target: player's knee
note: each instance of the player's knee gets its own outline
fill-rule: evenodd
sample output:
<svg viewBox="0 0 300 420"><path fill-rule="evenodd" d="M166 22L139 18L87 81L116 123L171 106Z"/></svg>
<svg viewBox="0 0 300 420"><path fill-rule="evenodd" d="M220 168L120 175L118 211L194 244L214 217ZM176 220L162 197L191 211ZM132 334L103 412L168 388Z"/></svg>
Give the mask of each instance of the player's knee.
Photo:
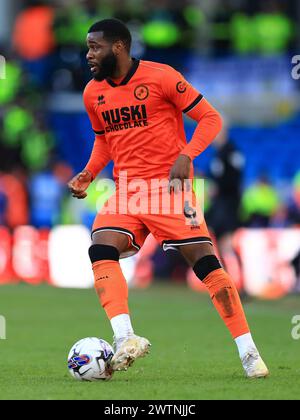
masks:
<svg viewBox="0 0 300 420"><path fill-rule="evenodd" d="M92 264L99 261L106 260L119 261L120 254L117 248L113 246L101 244L93 244L89 249L89 256L92 263Z"/></svg>
<svg viewBox="0 0 300 420"><path fill-rule="evenodd" d="M198 278L202 281L211 273L221 268L223 268L220 262L216 256L214 255L208 255L199 259L194 266L193 269Z"/></svg>

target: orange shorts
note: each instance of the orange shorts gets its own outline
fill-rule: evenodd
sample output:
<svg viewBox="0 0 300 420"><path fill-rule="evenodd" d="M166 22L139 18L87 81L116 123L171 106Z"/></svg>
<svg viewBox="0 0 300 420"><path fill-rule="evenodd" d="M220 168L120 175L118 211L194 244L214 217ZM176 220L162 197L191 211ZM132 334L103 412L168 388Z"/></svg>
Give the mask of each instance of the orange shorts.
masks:
<svg viewBox="0 0 300 420"><path fill-rule="evenodd" d="M152 233L165 251L169 249L177 249L178 246L199 243L212 243L203 215L202 209L196 199L194 192L192 192L187 196L180 193L176 194L170 194L166 192L147 194L147 198L142 194L138 197L134 197L130 194L126 199L117 192L107 202L95 219L92 232L92 238L96 238L97 232L108 231L120 232L128 236L128 249L120 255L121 259L135 254L142 246L149 233Z"/></svg>

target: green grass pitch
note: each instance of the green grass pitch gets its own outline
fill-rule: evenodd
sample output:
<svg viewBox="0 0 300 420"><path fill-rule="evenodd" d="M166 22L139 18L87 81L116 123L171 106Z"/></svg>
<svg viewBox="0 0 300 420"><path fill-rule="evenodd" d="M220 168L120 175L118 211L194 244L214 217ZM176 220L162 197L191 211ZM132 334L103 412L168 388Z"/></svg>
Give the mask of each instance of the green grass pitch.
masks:
<svg viewBox="0 0 300 420"><path fill-rule="evenodd" d="M1 361L0 399L60 399L143 400L160 399L164 400L213 399L300 399L300 341L293 340L291 336L292 325L291 320L294 315L300 315L300 297L290 297L274 302L252 301L244 305L254 337L271 372L270 378L259 380L245 380L238 357L236 347L214 309L208 297L193 292L182 286L156 285L149 289L130 291L130 304L136 332L149 338L152 343L151 353L147 358L139 360L128 372L117 372L111 381L94 383L76 382L67 371L67 354L72 345L79 339L90 336L98 336L112 342L110 326L104 315L92 290L75 290L57 289L47 286L34 286L22 285L0 287L0 314L7 318L7 340L0 340Z"/></svg>

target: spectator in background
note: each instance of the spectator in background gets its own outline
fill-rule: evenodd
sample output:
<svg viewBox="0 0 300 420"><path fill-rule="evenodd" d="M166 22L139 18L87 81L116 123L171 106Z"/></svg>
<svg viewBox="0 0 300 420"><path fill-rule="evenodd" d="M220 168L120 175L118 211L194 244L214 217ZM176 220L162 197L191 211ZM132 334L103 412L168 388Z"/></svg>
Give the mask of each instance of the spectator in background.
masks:
<svg viewBox="0 0 300 420"><path fill-rule="evenodd" d="M222 240L227 234L231 235L240 225L238 213L240 205L242 176L245 161L243 156L229 139L228 128L225 122L222 130L213 143L213 145L216 149L216 155L212 160L210 166L210 175L214 183L214 196L212 204L208 213L208 221L221 245Z"/></svg>
<svg viewBox="0 0 300 420"><path fill-rule="evenodd" d="M46 227L50 228L61 222L61 217L63 197L66 190L66 183L72 172L69 166L63 163L55 163L49 168L35 174L30 178L28 187L30 192L31 204L31 222L35 227L42 228Z"/></svg>
<svg viewBox="0 0 300 420"><path fill-rule="evenodd" d="M248 17L243 13L238 11L234 6L230 0L224 0L218 4L218 5L213 16L213 21L211 25L212 31L212 44L214 52L217 56L231 53L231 43L233 43L234 47L241 52L245 50L249 52L249 42L252 43L252 37L247 24L248 22Z"/></svg>
<svg viewBox="0 0 300 420"><path fill-rule="evenodd" d="M6 219L5 221L5 217L7 206L7 199L5 194L4 191L3 185L1 185L1 180L0 183L0 225L5 225Z"/></svg>
<svg viewBox="0 0 300 420"><path fill-rule="evenodd" d="M5 79L0 79L0 107L4 106L10 103L15 100L23 82L22 77L22 70L20 66L14 61L8 60L5 67L6 77Z"/></svg>
<svg viewBox="0 0 300 420"><path fill-rule="evenodd" d="M269 182L265 176L261 176L254 184L245 190L242 199L242 210L243 218L248 227L259 228L266 228L270 226L271 220L280 208L281 204L277 191Z"/></svg>
<svg viewBox="0 0 300 420"><path fill-rule="evenodd" d="M272 228L285 228L290 226L289 216L288 212L289 214L288 208L285 203L280 203L276 211L271 218L269 223L269 227Z"/></svg>
<svg viewBox="0 0 300 420"><path fill-rule="evenodd" d="M25 9L20 12L16 19L13 31L13 45L15 53L23 60L23 65L30 73L35 83L42 87L47 81L51 72L49 57L55 47L55 40L53 30L54 15L55 11L50 2L34 0L29 0Z"/></svg>
<svg viewBox="0 0 300 420"><path fill-rule="evenodd" d="M300 227L300 170L295 176L293 182L292 195L291 200L288 206L288 218L290 225Z"/></svg>
<svg viewBox="0 0 300 420"><path fill-rule="evenodd" d="M197 46L198 34L200 28L203 23L204 16L198 5L194 5L194 2L187 0L178 1L160 0L152 0L145 3L146 8L141 29L141 35L146 47L146 52L142 59L149 60L158 60L169 64L179 69L183 66L182 52L184 51L186 58L187 50Z"/></svg>
<svg viewBox="0 0 300 420"><path fill-rule="evenodd" d="M53 138L44 123L44 116L42 112L38 112L30 109L30 105L25 101L18 100L4 109L1 121L2 129L0 136L0 151L4 153L0 157L1 168L9 169L17 164L22 167L34 170L44 169L48 165L51 150L53 146Z"/></svg>
<svg viewBox="0 0 300 420"><path fill-rule="evenodd" d="M291 20L283 11L282 3L275 0L264 0L261 4L261 12L254 16L253 25L257 51L263 54L275 54L287 52L292 39L294 31L293 25Z"/></svg>
<svg viewBox="0 0 300 420"><path fill-rule="evenodd" d="M259 53L262 55L273 55L287 52L290 46L295 34L293 23L289 16L284 13L283 8L283 2L279 2L274 0L265 0L259 3L259 7L252 7L252 13L249 12L250 7L243 6L239 8L232 2L227 0L222 2L216 12L213 27L214 47L216 53L229 53L231 49L236 53L241 54L246 54Z"/></svg>
<svg viewBox="0 0 300 420"><path fill-rule="evenodd" d="M242 175L244 167L244 157L236 148L229 138L228 128L225 122L221 131L213 143L216 150L216 154L210 165L210 173L214 185L212 201L207 214L208 225L213 231L217 239L219 253L225 267L235 277L238 287L240 287L241 277L241 267L240 260L235 250L233 242L233 234L240 225L239 216L239 211L241 196L241 191Z"/></svg>
<svg viewBox="0 0 300 420"><path fill-rule="evenodd" d="M296 277L296 283L294 287L294 292L296 293L300 293L300 249L299 251L296 255L291 262L291 264L294 269Z"/></svg>
<svg viewBox="0 0 300 420"><path fill-rule="evenodd" d="M289 219L291 224L295 227L300 228L300 170L296 175L293 182L293 190L292 201L289 207ZM292 265L295 271L296 277L297 278L294 290L296 293L300 293L300 250L295 256L291 262Z"/></svg>
<svg viewBox="0 0 300 420"><path fill-rule="evenodd" d="M242 12L233 13L230 20L229 38L230 38L233 51L241 55L248 54L255 52L256 46L256 40L253 28L253 18L244 12L240 11Z"/></svg>
<svg viewBox="0 0 300 420"><path fill-rule="evenodd" d="M300 227L300 170L295 176L293 180L291 190L289 194L279 206L276 212L271 219L270 227L280 228L295 227Z"/></svg>
<svg viewBox="0 0 300 420"><path fill-rule="evenodd" d="M20 225L24 225L28 224L29 219L28 208L28 198L27 194L26 187L23 177L23 173L16 170L9 174L0 174L0 195L2 195L2 206L4 202L5 203L2 216L5 222L5 225L12 229Z"/></svg>

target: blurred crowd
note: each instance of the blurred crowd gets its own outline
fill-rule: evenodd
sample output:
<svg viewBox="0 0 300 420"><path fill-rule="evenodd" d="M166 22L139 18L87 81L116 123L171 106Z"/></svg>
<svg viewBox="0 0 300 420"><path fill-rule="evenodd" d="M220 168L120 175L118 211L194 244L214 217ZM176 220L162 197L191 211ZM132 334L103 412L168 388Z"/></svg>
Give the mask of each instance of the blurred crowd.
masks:
<svg viewBox="0 0 300 420"><path fill-rule="evenodd" d="M132 55L159 61L166 61L170 64L179 67L182 63L182 54L202 52L200 53L214 56L230 54L244 55L249 54L269 55L283 53L294 48L297 38L294 3L289 1L263 0L263 2L246 0L135 0L62 0L48 1L28 0L23 2L23 8L17 15L13 28L12 37L13 50L22 61L22 66L29 70L30 78L41 87L50 90L82 90L90 76L84 64L86 49L86 34L88 29L95 20L110 17L116 17L127 23L133 35Z"/></svg>
<svg viewBox="0 0 300 420"><path fill-rule="evenodd" d="M51 126L47 106L48 95L54 92L81 92L90 77L89 70L85 64L86 47L85 42L87 29L95 20L113 16L121 19L128 24L133 35L133 55L147 59L167 62L180 70L183 56L187 54L204 54L214 56L230 54L244 55L248 54L265 55L286 53L295 45L296 35L293 6L295 2L230 0L223 1L163 0L136 1L132 0L81 0L31 1L22 1L12 28L11 45L2 45L1 53L7 58L6 79L0 81L0 223L12 228L29 223L37 227L51 227L59 223L82 223L90 227L95 214L97 193L91 185L88 201L78 202L73 201L66 190L66 183L72 176L74 169L65 157L60 154L56 146L56 138ZM286 227L300 224L300 172L296 174L288 189L279 190L263 175L252 185L243 188L243 170L246 159L230 139L227 126L215 143L216 152L208 170L204 175L207 179L206 208L208 222L217 237L221 239L241 226L266 227Z"/></svg>

